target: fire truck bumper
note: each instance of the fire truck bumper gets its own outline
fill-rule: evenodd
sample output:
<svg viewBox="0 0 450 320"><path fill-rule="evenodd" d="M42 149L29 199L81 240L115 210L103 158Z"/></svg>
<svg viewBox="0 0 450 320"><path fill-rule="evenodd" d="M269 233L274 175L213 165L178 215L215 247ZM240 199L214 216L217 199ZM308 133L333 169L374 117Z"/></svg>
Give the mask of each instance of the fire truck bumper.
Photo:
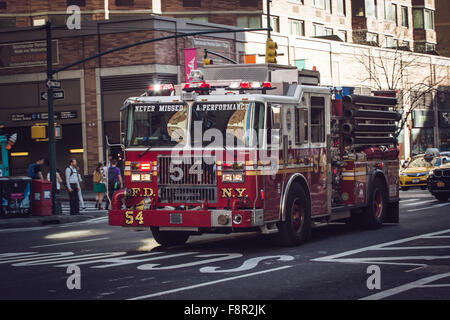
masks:
<svg viewBox="0 0 450 320"><path fill-rule="evenodd" d="M109 225L116 226L143 227L149 227L153 226L157 227L186 228L213 228L222 227L245 228L261 226L264 224L263 217L263 210L259 209L251 210L209 210L205 211L201 210L196 211L174 210L109 210Z"/></svg>

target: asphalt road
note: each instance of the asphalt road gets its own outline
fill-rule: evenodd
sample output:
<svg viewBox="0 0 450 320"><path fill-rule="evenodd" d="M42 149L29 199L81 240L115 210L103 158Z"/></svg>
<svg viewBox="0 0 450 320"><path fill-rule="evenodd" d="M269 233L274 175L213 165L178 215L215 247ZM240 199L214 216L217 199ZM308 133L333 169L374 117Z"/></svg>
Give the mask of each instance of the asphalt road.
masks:
<svg viewBox="0 0 450 320"><path fill-rule="evenodd" d="M160 248L152 238L150 231L137 232L107 225L107 216L75 223L28 228L0 230L0 299L152 299L223 300L260 299L264 300L333 299L450 299L450 202L439 203L426 190L401 191L401 223L397 225L386 225L382 229L371 231L355 229L343 224L335 224L314 229L311 241L299 247L284 248L274 245L269 237L255 234L193 236L186 245L167 249Z"/></svg>

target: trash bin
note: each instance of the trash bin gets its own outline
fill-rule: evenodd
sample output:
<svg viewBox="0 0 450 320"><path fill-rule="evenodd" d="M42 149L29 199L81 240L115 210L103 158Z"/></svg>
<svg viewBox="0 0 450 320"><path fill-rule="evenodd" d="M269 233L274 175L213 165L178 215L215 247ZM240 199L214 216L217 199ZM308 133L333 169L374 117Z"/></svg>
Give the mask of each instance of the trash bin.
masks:
<svg viewBox="0 0 450 320"><path fill-rule="evenodd" d="M0 177L0 215L8 217L17 216L21 216L30 214L30 188L31 178L23 176L11 177Z"/></svg>
<svg viewBox="0 0 450 320"><path fill-rule="evenodd" d="M51 196L52 184L50 181L42 180L35 180L33 179L31 183L31 198L32 208L31 212L33 216L48 216L52 215L52 198Z"/></svg>

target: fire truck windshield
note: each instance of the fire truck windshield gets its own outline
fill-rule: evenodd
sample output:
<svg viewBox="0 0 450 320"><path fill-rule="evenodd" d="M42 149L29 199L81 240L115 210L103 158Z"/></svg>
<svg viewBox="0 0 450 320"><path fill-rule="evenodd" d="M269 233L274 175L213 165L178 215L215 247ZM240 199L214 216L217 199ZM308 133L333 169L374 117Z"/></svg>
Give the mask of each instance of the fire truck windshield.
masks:
<svg viewBox="0 0 450 320"><path fill-rule="evenodd" d="M127 130L126 139L126 146L165 147L174 146L183 142L185 138L184 132L187 130L187 105L178 103L179 104L138 104L134 105L129 108L126 123Z"/></svg>
<svg viewBox="0 0 450 320"><path fill-rule="evenodd" d="M228 147L237 146L243 146L247 147L256 145L259 140L257 136L262 131L264 115L264 104L258 102L241 101L237 102L227 102L195 103L192 108L192 121L191 130L192 144L195 146L212 146L221 147L225 145ZM253 129L255 134L250 134Z"/></svg>

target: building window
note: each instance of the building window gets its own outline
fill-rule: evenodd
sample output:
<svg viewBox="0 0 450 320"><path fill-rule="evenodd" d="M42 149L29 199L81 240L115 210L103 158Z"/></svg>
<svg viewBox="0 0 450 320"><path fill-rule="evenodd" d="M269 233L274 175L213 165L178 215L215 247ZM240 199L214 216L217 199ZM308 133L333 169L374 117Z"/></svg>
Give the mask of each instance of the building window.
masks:
<svg viewBox="0 0 450 320"><path fill-rule="evenodd" d="M290 33L291 35L304 36L304 21L289 19L290 31Z"/></svg>
<svg viewBox="0 0 450 320"><path fill-rule="evenodd" d="M326 36L330 36L333 35L333 29L331 28L325 28L324 31Z"/></svg>
<svg viewBox="0 0 450 320"><path fill-rule="evenodd" d="M134 0L115 0L115 5L118 6L133 6L134 4Z"/></svg>
<svg viewBox="0 0 450 320"><path fill-rule="evenodd" d="M201 7L201 1L199 0L183 0L183 7Z"/></svg>
<svg viewBox="0 0 450 320"><path fill-rule="evenodd" d="M397 23L397 5L392 3L390 0L385 0L385 19L392 22Z"/></svg>
<svg viewBox="0 0 450 320"><path fill-rule="evenodd" d="M408 8L409 7L403 7L402 5L401 10L402 27L403 26L408 28L409 26Z"/></svg>
<svg viewBox="0 0 450 320"><path fill-rule="evenodd" d="M325 9L326 11L331 13L331 0L314 0L314 7L322 9Z"/></svg>
<svg viewBox="0 0 450 320"><path fill-rule="evenodd" d="M261 16L238 16L237 19L237 26L241 28L260 28L261 26Z"/></svg>
<svg viewBox="0 0 450 320"><path fill-rule="evenodd" d="M270 26L271 26L273 32L279 32L279 17L270 15L272 16L269 17L271 18L270 22ZM264 16L263 19L263 26L266 27L267 27L267 16Z"/></svg>
<svg viewBox="0 0 450 320"><path fill-rule="evenodd" d="M316 36L316 37L325 35L325 30L324 25L318 24L313 24L314 36Z"/></svg>
<svg viewBox="0 0 450 320"><path fill-rule="evenodd" d="M337 35L343 42L347 42L347 32L343 30L339 30L337 31Z"/></svg>
<svg viewBox="0 0 450 320"><path fill-rule="evenodd" d="M338 15L342 15L344 16L346 15L345 0L337 0L336 6L336 10Z"/></svg>
<svg viewBox="0 0 450 320"><path fill-rule="evenodd" d="M207 23L209 21L208 16L179 16L179 18L187 20L189 20L197 22L203 22Z"/></svg>
<svg viewBox="0 0 450 320"><path fill-rule="evenodd" d="M434 12L430 10L424 10L424 25L425 29L432 30L434 30Z"/></svg>
<svg viewBox="0 0 450 320"><path fill-rule="evenodd" d="M352 2L352 6L353 16L360 17L364 17L377 18L377 4L376 0L355 0L353 1Z"/></svg>
<svg viewBox="0 0 450 320"><path fill-rule="evenodd" d="M434 11L426 9L421 8L415 9L417 8L413 9L413 17L414 29L419 29L434 30Z"/></svg>
<svg viewBox="0 0 450 320"><path fill-rule="evenodd" d="M240 7L257 7L258 3L258 1L256 0L240 0Z"/></svg>
<svg viewBox="0 0 450 320"><path fill-rule="evenodd" d="M322 97L316 97L312 96L311 99L311 142L316 143L324 142L325 138L325 115L324 111L325 103L325 99Z"/></svg>
<svg viewBox="0 0 450 320"><path fill-rule="evenodd" d="M0 10L6 10L7 8L7 3L3 1L1 1L0 4Z"/></svg>
<svg viewBox="0 0 450 320"><path fill-rule="evenodd" d="M85 0L67 0L67 6L75 5L80 6L85 6Z"/></svg>
<svg viewBox="0 0 450 320"><path fill-rule="evenodd" d="M377 18L377 4L376 0L365 0L365 5L366 17L375 18Z"/></svg>

